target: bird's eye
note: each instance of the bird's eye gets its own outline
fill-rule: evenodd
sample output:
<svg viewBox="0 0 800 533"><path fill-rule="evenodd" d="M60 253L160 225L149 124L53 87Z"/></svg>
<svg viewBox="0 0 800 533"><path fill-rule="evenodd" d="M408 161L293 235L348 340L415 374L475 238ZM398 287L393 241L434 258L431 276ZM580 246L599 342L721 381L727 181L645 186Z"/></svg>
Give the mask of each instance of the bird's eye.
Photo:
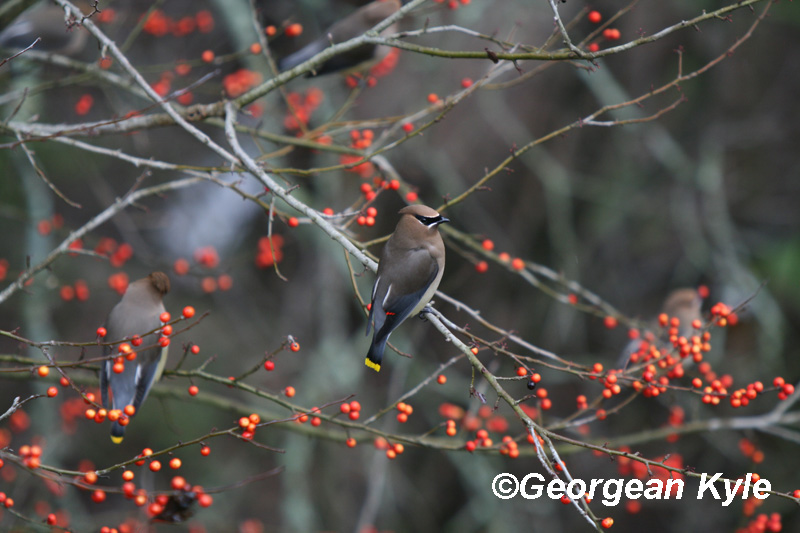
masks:
<svg viewBox="0 0 800 533"><path fill-rule="evenodd" d="M428 217L420 215L415 215L416 218L424 225L429 227L434 226L442 222L444 218L439 215L432 217Z"/></svg>

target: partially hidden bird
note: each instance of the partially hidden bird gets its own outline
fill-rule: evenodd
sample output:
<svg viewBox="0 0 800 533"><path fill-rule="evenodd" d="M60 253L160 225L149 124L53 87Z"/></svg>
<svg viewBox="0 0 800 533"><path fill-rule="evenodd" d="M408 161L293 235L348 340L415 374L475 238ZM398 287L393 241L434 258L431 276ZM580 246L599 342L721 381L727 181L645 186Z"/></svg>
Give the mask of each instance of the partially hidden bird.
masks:
<svg viewBox="0 0 800 533"><path fill-rule="evenodd" d="M692 322L701 318L702 299L696 290L692 288L680 288L670 292L664 302L661 312L671 319L675 317L678 321L678 337L682 336L688 338L692 335L693 329ZM639 351L643 341L639 338L630 341L621 354L618 360L618 368L625 368L631 360L632 355ZM649 329L656 331L659 325L657 320L651 320Z"/></svg>
<svg viewBox="0 0 800 533"><path fill-rule="evenodd" d="M445 264L445 247L437 226L450 221L433 209L423 205L411 205L399 210L400 219L395 229L382 250L372 294L366 334L373 328L372 342L365 360L366 365L376 371L380 370L386 344L391 333L406 319L421 312L431 300L441 281Z"/></svg>
<svg viewBox="0 0 800 533"><path fill-rule="evenodd" d="M23 12L9 25L0 32L0 48L19 49L26 48L35 42L37 38L42 39L33 49L49 52L54 52L68 56L75 55L82 51L88 40L88 30L77 24L69 25L64 9L55 4L49 2L39 4ZM88 2L76 2L77 6L85 12L88 6Z"/></svg>
<svg viewBox="0 0 800 533"><path fill-rule="evenodd" d="M102 362L100 377L100 386L103 406L107 408L123 410L128 404L134 407L134 414L138 413L152 386L161 376L167 357L167 347L163 348L157 344L159 332L144 336L161 325L161 314L165 312L163 297L170 290L170 281L167 275L162 272L153 272L146 277L133 282L128 287L121 300L111 311L105 323L106 338L111 342L133 339L137 335L143 339L143 346L155 345L137 353L134 361L123 361L124 369L120 374L113 371L114 361L110 357ZM111 440L118 444L124 439L125 427L115 420L111 429ZM104 355L109 356L117 351L117 345L104 347ZM109 390L111 395L109 404Z"/></svg>
<svg viewBox="0 0 800 533"><path fill-rule="evenodd" d="M344 42L363 34L399 10L402 5L401 0L373 0L335 23L316 39L295 52L282 59L278 64L279 70L283 72L291 69L310 59L330 46ZM365 69L377 63L387 55L392 48L383 45L366 44L333 57L314 69L308 76L319 75L338 71L351 72ZM380 33L383 36L396 33L398 25L392 24Z"/></svg>

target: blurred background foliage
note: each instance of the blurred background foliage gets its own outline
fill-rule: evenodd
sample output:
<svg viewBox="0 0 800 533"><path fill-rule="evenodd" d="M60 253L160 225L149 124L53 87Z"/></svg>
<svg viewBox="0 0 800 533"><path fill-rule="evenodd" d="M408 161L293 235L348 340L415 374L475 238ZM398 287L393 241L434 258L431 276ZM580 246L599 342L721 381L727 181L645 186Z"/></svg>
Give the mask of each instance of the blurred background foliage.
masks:
<svg viewBox="0 0 800 533"><path fill-rule="evenodd" d="M756 293L734 329L714 331L712 365L741 384L781 376L794 383L800 373L797 344L800 339L800 160L798 153L800 14L794 2L774 4L767 19L733 55L665 97L612 115L612 119L649 116L684 95L687 100L656 121L611 128L585 126L533 149L517 159L485 189L445 212L457 229L495 242L496 249L561 271L633 318L653 317L669 289L708 284L711 298L734 306ZM309 224L294 229L276 219L273 232L283 238L281 274L256 266L257 241L269 231L266 213L227 190L210 183L147 200L115 217L83 240L89 250L106 237L132 245L134 258L119 268L88 256L64 257L0 308L0 327L34 340L90 341L119 296L108 285L109 276L123 270L133 281L153 270L170 271L174 286L165 303L175 316L187 304L211 316L173 342L168 368L179 359L183 342L201 346L191 365L215 356L207 369L222 376L241 374L292 335L302 346L298 353L280 352L274 373L258 372L247 381L274 392L294 385L297 402L310 407L355 394L368 415L382 408L457 353L432 328L414 319L391 338L412 360L390 354L380 375L363 366L365 318L353 294L341 248ZM381 531L575 531L587 528L572 507L546 500L497 500L489 488L496 473L543 471L534 456L513 461L499 456L412 448L391 462L362 435L357 449L275 425L257 431L258 441L286 451L270 453L231 439L211 440L212 455L201 458L198 446L177 451L187 481L209 488L226 486L281 465L282 474L215 494L214 505L189 522L208 531L275 531L352 530L371 525ZM464 191L516 148L609 104L628 100L671 80L677 74L680 47L684 73L696 69L727 50L763 8L761 4L650 44L599 61L593 70L557 63L529 80L501 90L479 90L431 128L385 155L426 204L436 206ZM0 138L0 257L9 263L2 287L138 182L144 169L50 141L29 144L46 176L82 208L69 207L41 181L7 132ZM210 383L200 383L200 396L190 398L186 379L165 378L132 424L122 447L110 444L107 427L78 419L70 431L62 408L75 394L26 404L30 428L5 427L12 449L36 440L44 444L43 462L74 470L87 458L99 469L129 458L148 446L157 450L233 424L243 410L281 418L291 414L265 401ZM551 299L496 264L478 274L472 255L451 243L441 290L480 311L483 317L568 360L611 367L627 340L625 329L606 330L601 319ZM248 2L168 0L158 7L175 20L204 8L214 13L214 31L181 36L141 34L128 48L128 57L153 83L179 61L191 60L194 69L183 85L219 67L221 73L193 91L196 104L221 98L220 78L243 67L271 76L263 56L241 54L214 67L197 60L206 48L221 56L246 49L256 38ZM147 102L73 70L22 57L0 68L0 96L34 86L15 118L57 124L108 119L145 106ZM797 489L797 441L752 431L719 430L633 446L647 457L678 454L697 471L737 476L755 470L781 492ZM425 106L428 93L446 95L459 89L461 78L479 79L487 69L486 60L450 60L402 52L396 70L361 92L344 119L354 121L408 114ZM404 30L452 23L521 43L542 44L554 26L548 2L474 0L454 11L436 3L403 22ZM594 502L595 513L616 518L615 531L730 531L747 523L740 500L727 508L709 499L695 500L697 481L689 481L682 501L644 502L638 515ZM87 494L70 488L58 499L28 473L8 466L0 471L0 490L12 495L22 511L41 501L53 509L68 509L75 532L146 517L118 495L94 505ZM688 420L766 412L777 402L773 395L757 400L744 412L702 405L697 396L670 392L657 401L638 399L616 416L591 424L590 435L568 434L599 443L666 423L671 404L683 406ZM294 40L280 34L269 45L276 58L295 50L363 1L255 1L259 27L301 22L305 33ZM140 156L193 166L214 166L220 162L188 135L171 126L83 140ZM383 430L419 434L442 421L437 408L446 401L474 411L480 403L469 395L470 370L463 360L447 371L447 385L430 385L412 399L415 415L402 427L390 416L378 424ZM616 23L626 41L724 5L724 1L641 1ZM300 186L294 194L313 207L342 210L357 200L362 179L350 171L285 177ZM350 90L339 75L290 81L287 92L320 88L325 96L309 126L323 125L344 104ZM600 392L597 384L540 369L554 404L543 420L573 413L576 395ZM378 197L376 226L352 230L366 241L391 233L404 197L388 191ZM574 477L617 477L617 464L579 449L563 450ZM152 3L100 2L118 12L102 29L121 43ZM264 114L247 120L254 126L284 134L285 103L276 91L259 101ZM43 392L52 382L3 373L0 411L16 396ZM306 168L337 163L331 156L298 148L265 164ZM457 33L441 33L417 41L447 49L483 50L484 44ZM800 530L798 507L773 496L758 511L781 513L785 531ZM87 301L64 301L60 288L81 279L91 291ZM192 259L197 249L208 245L220 256L218 266L206 268ZM0 354L42 356L35 350L0 337ZM766 461L755 466L737 445L746 437L765 453ZM225 275L234 280L230 290L203 291L202 278ZM170 475L141 472L141 486L165 489ZM512 362L484 355L491 371L511 376ZM209 406L201 400L206 393L223 396L240 410ZM470 324L470 317L441 302L437 307L458 324ZM588 6L573 0L559 6L566 21ZM624 4L607 0L589 5L609 17ZM75 59L96 63L99 48L91 41ZM95 103L86 115L77 117L74 105L87 93ZM152 172L143 185L176 179L176 172ZM171 272L177 258L188 258L192 269L184 277ZM357 279L362 298L368 298L373 278L369 272ZM581 37L594 29L584 16L570 32ZM58 359L78 359L81 349L54 349ZM2 117L9 117L20 101L18 97L3 100ZM514 435L523 430L508 407L501 404ZM268 154L280 147L261 140L249 147ZM0 529L23 527L6 512ZM224 145L221 127L201 127ZM40 223L55 218L57 227L43 236ZM91 373L75 373L88 388L97 381ZM507 386L518 397L526 393L521 382ZM121 483L116 472L104 484ZM519 62L524 73L536 63Z"/></svg>

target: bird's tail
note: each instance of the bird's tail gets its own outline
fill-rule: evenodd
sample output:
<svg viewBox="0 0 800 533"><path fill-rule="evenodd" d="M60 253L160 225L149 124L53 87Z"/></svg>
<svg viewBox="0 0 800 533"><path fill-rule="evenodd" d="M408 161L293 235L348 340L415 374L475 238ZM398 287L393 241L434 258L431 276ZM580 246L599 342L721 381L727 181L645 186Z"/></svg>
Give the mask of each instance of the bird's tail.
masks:
<svg viewBox="0 0 800 533"><path fill-rule="evenodd" d="M365 360L365 365L379 373L382 359L383 357L385 348L388 338L384 337L380 339L375 335Z"/></svg>
<svg viewBox="0 0 800 533"><path fill-rule="evenodd" d="M284 72L297 66L319 53L327 47L329 43L319 40L309 44L297 51L287 56L278 62L278 68L280 72Z"/></svg>
<svg viewBox="0 0 800 533"><path fill-rule="evenodd" d="M124 437L125 428L118 423L119 422L114 422L111 429L111 439L114 444L120 444Z"/></svg>

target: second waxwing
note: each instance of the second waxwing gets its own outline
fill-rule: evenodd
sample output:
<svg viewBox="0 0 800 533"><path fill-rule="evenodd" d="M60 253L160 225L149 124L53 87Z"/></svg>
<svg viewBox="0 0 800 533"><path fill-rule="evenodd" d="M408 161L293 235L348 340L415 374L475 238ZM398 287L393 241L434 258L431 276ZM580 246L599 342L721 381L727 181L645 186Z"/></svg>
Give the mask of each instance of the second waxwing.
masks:
<svg viewBox="0 0 800 533"><path fill-rule="evenodd" d="M69 28L65 18L65 11L57 5L49 2L35 6L19 15L9 26L0 31L0 48L23 49L31 45L38 37L42 40L35 46L34 50L53 52L68 56L78 54L87 43L89 34L87 30L76 24ZM75 2L80 9L85 10L88 6L87 2Z"/></svg>
<svg viewBox="0 0 800 533"><path fill-rule="evenodd" d="M692 322L697 319L701 319L702 299L696 290L691 288L674 289L667 297L662 307L662 313L667 315L670 319L677 318L679 322L678 326L678 337L682 336L689 338L693 330ZM638 351L642 341L634 338L625 348L619 358L617 366L621 368L626 367L632 355ZM656 331L660 324L654 319L650 324L651 330Z"/></svg>
<svg viewBox="0 0 800 533"><path fill-rule="evenodd" d="M133 339L137 335L143 339L143 346L152 345L156 346L139 352L133 361L123 360L124 371L120 373L113 372L114 360L106 359L102 364L100 378L100 386L103 405L107 408L123 410L127 405L132 405L136 415L147 397L152 385L159 379L165 365L167 356L167 348L158 346L158 331L145 337L145 334L158 328L161 324L160 316L165 310L162 299L169 290L170 284L168 276L162 272L154 272L145 278L137 280L129 285L121 300L111 311L105 323L106 339L111 342ZM111 431L111 438L114 443L121 443L126 427L114 421ZM107 356L115 353L117 346L105 346L104 352ZM109 403L109 390L111 394Z"/></svg>
<svg viewBox="0 0 800 533"><path fill-rule="evenodd" d="M372 325L374 331L371 345L364 363L376 371L380 370L385 347L390 335L404 320L422 311L431 299L438 287L444 271L445 261L445 247L437 226L450 221L433 209L422 205L412 205L399 210L401 217L394 232L386 243L381 255L373 290L367 328L367 335Z"/></svg>
<svg viewBox="0 0 800 533"><path fill-rule="evenodd" d="M289 70L306 61L333 44L342 43L363 34L385 19L399 10L402 4L401 0L374 0L335 23L316 39L299 50L282 59L278 66L280 71ZM367 68L380 61L390 51L390 47L371 45L364 45L348 52L335 56L318 67L310 75L316 75L339 71L349 72ZM396 25L392 25L383 31L382 35L394 34L397 30Z"/></svg>

